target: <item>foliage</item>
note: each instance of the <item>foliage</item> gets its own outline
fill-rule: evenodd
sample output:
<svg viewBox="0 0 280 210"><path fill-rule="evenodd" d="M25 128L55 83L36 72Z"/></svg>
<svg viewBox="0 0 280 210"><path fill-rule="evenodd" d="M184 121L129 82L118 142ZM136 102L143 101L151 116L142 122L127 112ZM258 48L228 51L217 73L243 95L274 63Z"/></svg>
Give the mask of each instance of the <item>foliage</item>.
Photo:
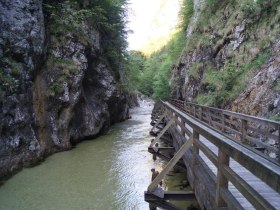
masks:
<svg viewBox="0 0 280 210"><path fill-rule="evenodd" d="M119 69L123 61L127 45L126 38L127 34L125 26L126 22L125 18L126 14L126 0L93 0L83 1L73 0L59 1L49 0L44 6L45 14L47 22L48 30L53 37L58 40L57 43L64 45L66 40L64 37L67 32L79 40L86 45L90 45L92 40L89 36L89 30L93 28L98 30L100 34L101 44L102 49L105 56L112 69Z"/></svg>
<svg viewBox="0 0 280 210"><path fill-rule="evenodd" d="M222 4L228 2L225 0L207 0L206 3L207 8L209 8L209 10L211 13L215 13L215 12L218 8L222 6Z"/></svg>
<svg viewBox="0 0 280 210"><path fill-rule="evenodd" d="M245 88L246 82L248 78L252 76L257 69L261 67L261 66L269 57L268 53L264 52L265 53L261 54L255 59L248 63L237 64L229 63L222 68L218 70L214 68L210 68L204 73L203 78L203 82L207 89L207 93L201 93L197 96L196 101L197 103L211 106L220 107L224 107L231 99L235 97L242 92Z"/></svg>
<svg viewBox="0 0 280 210"><path fill-rule="evenodd" d="M206 85L208 89L208 93L206 94L199 95L197 99L196 99L198 103L201 103L213 106L219 107L223 107L228 100L228 99L232 97L233 94L235 94L234 87L243 71L234 68L236 67L231 64L229 64L225 66L225 67L218 71L215 69L209 69L205 72L204 76L203 81Z"/></svg>
<svg viewBox="0 0 280 210"><path fill-rule="evenodd" d="M280 91L280 81L279 79L276 83L276 84L274 88L276 91Z"/></svg>
<svg viewBox="0 0 280 210"><path fill-rule="evenodd" d="M20 81L21 77L20 66L16 61L9 56L2 59L2 65L6 67L5 68L1 68L0 71L0 96L1 100L3 98L5 93L11 93L17 91L20 86Z"/></svg>
<svg viewBox="0 0 280 210"><path fill-rule="evenodd" d="M49 20L52 21L50 27L50 33L57 35L63 33L66 31L78 34L83 31L83 27L82 22L92 19L96 21L94 24L98 28L102 27L106 27L106 18L104 15L104 10L98 6L93 8L87 9L80 9L78 3L69 1L65 1L63 2L54 2L50 4L44 4L44 7L47 13L49 13Z"/></svg>
<svg viewBox="0 0 280 210"><path fill-rule="evenodd" d="M78 67L76 63L72 60L68 59L64 58L66 59L50 57L48 60L47 65L48 68L54 68L58 69L60 73L66 76L68 76L75 73L76 72Z"/></svg>
<svg viewBox="0 0 280 210"><path fill-rule="evenodd" d="M179 14L180 18L179 29L180 27L183 31L187 31L186 30L190 22L194 12L194 5L193 0L183 0L181 8Z"/></svg>
<svg viewBox="0 0 280 210"><path fill-rule="evenodd" d="M127 81L127 86L129 89L134 91L139 89L140 87L140 76L143 72L144 70L145 59L146 59L143 53L138 51L130 51L128 54L126 62L126 74L129 79Z"/></svg>
<svg viewBox="0 0 280 210"><path fill-rule="evenodd" d="M14 91L14 83L15 81L13 77L9 74L3 71L3 69L0 69L0 88L2 92L7 91L5 92L10 92Z"/></svg>
<svg viewBox="0 0 280 210"><path fill-rule="evenodd" d="M171 90L168 79L169 73L169 71L165 72L161 72L155 76L155 81L153 83L153 98L157 100L160 99L166 99L170 98L170 94Z"/></svg>
<svg viewBox="0 0 280 210"><path fill-rule="evenodd" d="M179 57L183 48L185 44L185 37L183 31L178 31L166 45L160 50L145 58L143 54L139 52L132 51L129 55L127 73L129 79L135 88L143 94L154 98L155 99L163 98L164 99L170 97L170 91L169 78L170 70Z"/></svg>
<svg viewBox="0 0 280 210"><path fill-rule="evenodd" d="M63 93L63 86L61 82L62 82L60 78L58 81L54 82L49 86L49 90L51 94L59 94Z"/></svg>
<svg viewBox="0 0 280 210"><path fill-rule="evenodd" d="M203 64L198 62L194 62L196 63L193 63L189 71L189 75L195 78L198 78L199 76L199 69L203 67Z"/></svg>
<svg viewBox="0 0 280 210"><path fill-rule="evenodd" d="M279 113L274 115L270 117L269 118L269 119L275 121L280 122L280 114Z"/></svg>
<svg viewBox="0 0 280 210"><path fill-rule="evenodd" d="M244 0L243 2L242 0L241 7L241 11L243 11L246 15L251 16L257 13L260 13L262 9L263 0Z"/></svg>
<svg viewBox="0 0 280 210"><path fill-rule="evenodd" d="M127 38L126 23L126 8L127 0L91 0L93 5L100 5L100 7L104 9L105 13L105 17L107 18L107 24L111 27L100 30L101 34L101 44L105 55L113 69L118 69L123 62L124 62L124 58L126 54L127 43L126 38Z"/></svg>
<svg viewBox="0 0 280 210"><path fill-rule="evenodd" d="M54 72L54 77L56 78L50 85L48 89L50 94L52 95L55 94L59 94L63 93L63 83L67 80L65 79L70 78L70 76L76 73L78 67L76 63L74 61L67 59L65 59L50 57L48 60L46 65L48 69L49 69Z"/></svg>

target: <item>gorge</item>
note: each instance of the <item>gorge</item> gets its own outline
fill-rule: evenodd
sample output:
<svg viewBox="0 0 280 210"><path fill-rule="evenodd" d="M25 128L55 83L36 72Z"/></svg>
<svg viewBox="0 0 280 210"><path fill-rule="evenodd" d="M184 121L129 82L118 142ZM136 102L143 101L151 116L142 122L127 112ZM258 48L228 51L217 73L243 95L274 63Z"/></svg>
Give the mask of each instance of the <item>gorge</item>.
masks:
<svg viewBox="0 0 280 210"><path fill-rule="evenodd" d="M178 99L184 103L190 102L268 119L278 124L280 119L280 0L175 0L158 0L148 5L147 1L105 0L0 0L0 203L4 202L8 209L30 209L32 205L41 209L48 209L47 204L39 205L35 199L28 200L28 205L23 207L26 186L23 180L37 180L42 175L45 189L59 186L60 176L54 169L63 166L60 173L66 176L73 173L63 186L69 187L69 183L78 182L72 187L80 190L65 195L65 200L71 200L71 196L77 198L82 186L87 185L86 180L91 183L85 191L90 195L91 189L109 180L101 194L105 198L113 186L108 203L98 204L97 198L94 207L90 206L91 198L87 197L84 203L80 200L80 207L84 209L148 209L147 204L138 199L145 186L150 182L150 167L161 167L162 163L155 164L145 152L150 139L148 134L152 104L141 103L151 98L155 101L173 99ZM138 5L143 4L140 10L144 14L141 19L134 18L141 24L149 27L141 28L143 40L135 44L138 48L132 49L128 47L129 33L128 23L129 7L131 3ZM136 169L145 171L120 183L127 175L125 171ZM67 208L72 205L73 209L78 209L73 199L68 205L60 204L53 209ZM22 186L18 193L19 202L13 204L12 195L17 189L17 185ZM48 175L54 179L53 185L48 186L48 176L43 176L49 170L54 170ZM279 150L279 141L263 140ZM69 150L76 147L77 149L54 155L44 163L47 157L58 152ZM36 187L29 190L34 194L41 189L38 181ZM269 134L279 136L279 129L270 129ZM79 187L79 176L83 177L76 167L84 174L83 183ZM132 157L136 153L135 164L126 164ZM144 19L153 10L156 15L150 19ZM17 174L20 170L41 164L41 165ZM168 28L168 33L160 28L161 24ZM121 187L121 197L114 195ZM138 183L142 190L133 190ZM123 153L129 153L125 159L121 160ZM85 160L84 164L88 171L79 164ZM143 107L132 109L140 103ZM164 36L159 36L160 31L164 31ZM172 18L167 15L173 11ZM76 153L82 160L76 159ZM126 201L121 205L121 198ZM72 159L74 167L70 166Z"/></svg>

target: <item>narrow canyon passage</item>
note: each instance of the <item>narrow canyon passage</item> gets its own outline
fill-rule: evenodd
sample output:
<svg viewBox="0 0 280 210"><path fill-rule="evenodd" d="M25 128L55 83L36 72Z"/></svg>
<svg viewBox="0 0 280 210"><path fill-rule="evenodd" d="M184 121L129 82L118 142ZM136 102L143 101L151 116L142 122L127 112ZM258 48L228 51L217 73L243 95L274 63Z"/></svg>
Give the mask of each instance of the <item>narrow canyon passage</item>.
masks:
<svg viewBox="0 0 280 210"><path fill-rule="evenodd" d="M114 125L106 135L101 136L94 140L81 143L77 145L75 149L66 152L58 153L48 158L41 164L33 168L25 169L6 182L0 189L0 209L10 210L15 209L27 210L44 209L52 210L65 209L72 210L81 209L95 209L99 210L120 209L148 209L148 204L144 201L143 194L150 182L151 176L150 168L161 166L158 161L154 162L150 154L147 149L151 139L149 135L150 123L150 116L153 105L149 103L142 103L141 107L131 110L132 114L132 118L124 122Z"/></svg>

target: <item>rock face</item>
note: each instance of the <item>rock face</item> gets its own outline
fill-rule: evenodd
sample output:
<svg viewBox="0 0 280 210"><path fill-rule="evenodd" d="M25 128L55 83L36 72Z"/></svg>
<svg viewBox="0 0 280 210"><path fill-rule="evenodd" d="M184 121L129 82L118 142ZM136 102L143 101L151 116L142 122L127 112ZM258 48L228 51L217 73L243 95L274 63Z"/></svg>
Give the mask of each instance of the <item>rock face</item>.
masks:
<svg viewBox="0 0 280 210"><path fill-rule="evenodd" d="M84 24L83 29L87 37L86 42L70 32L63 35L63 42L58 41L56 36L48 32L50 22L45 20L42 8L42 1L25 0L19 1L0 0L0 29L0 80L1 84L0 91L0 180L23 167L36 163L45 157L55 152L69 149L74 144L84 139L92 138L107 130L111 124L127 119L128 113L127 93L118 86L119 81L116 76L118 69L113 70L106 64L100 44L100 35L99 31Z"/></svg>
<svg viewBox="0 0 280 210"><path fill-rule="evenodd" d="M34 113L32 105L32 81L39 68L44 53L45 41L44 21L42 9L42 1L29 0L17 1L16 0L8 1L0 0L0 13L1 17L0 28L0 66L1 70L0 75L1 83L0 96L1 100L0 105L0 134L0 178L19 168L27 163L31 163L42 155L38 138L36 134L36 126Z"/></svg>
<svg viewBox="0 0 280 210"><path fill-rule="evenodd" d="M268 61L262 66L260 70L249 82L244 92L235 99L229 106L230 109L236 112L241 112L258 116L266 114L265 118L266 117L274 116L280 112L280 87L277 87L277 82L279 82L280 74L280 40L274 44L272 48L272 52L270 57Z"/></svg>
<svg viewBox="0 0 280 210"><path fill-rule="evenodd" d="M186 32L187 37L186 46L177 63L171 71L171 79L172 97L215 107L229 109L243 113L261 116L272 117L279 116L279 96L280 92L279 75L279 35L280 31L279 22L279 11L280 5L279 1L262 2L256 1L237 1L234 3L229 1L199 1L195 1L194 15Z"/></svg>

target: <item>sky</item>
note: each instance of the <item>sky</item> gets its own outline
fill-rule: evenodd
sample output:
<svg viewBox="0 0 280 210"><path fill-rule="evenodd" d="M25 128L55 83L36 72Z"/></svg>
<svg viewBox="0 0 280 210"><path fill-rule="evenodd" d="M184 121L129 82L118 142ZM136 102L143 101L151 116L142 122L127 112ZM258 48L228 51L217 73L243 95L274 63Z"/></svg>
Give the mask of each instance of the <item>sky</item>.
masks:
<svg viewBox="0 0 280 210"><path fill-rule="evenodd" d="M129 6L128 10L129 20L128 29L133 31L133 33L130 33L128 37L129 46L129 50L143 50L147 45L157 41L162 38L167 38L171 31L174 30L176 25L178 21L178 14L180 6L179 1L181 0L129 0Z"/></svg>

